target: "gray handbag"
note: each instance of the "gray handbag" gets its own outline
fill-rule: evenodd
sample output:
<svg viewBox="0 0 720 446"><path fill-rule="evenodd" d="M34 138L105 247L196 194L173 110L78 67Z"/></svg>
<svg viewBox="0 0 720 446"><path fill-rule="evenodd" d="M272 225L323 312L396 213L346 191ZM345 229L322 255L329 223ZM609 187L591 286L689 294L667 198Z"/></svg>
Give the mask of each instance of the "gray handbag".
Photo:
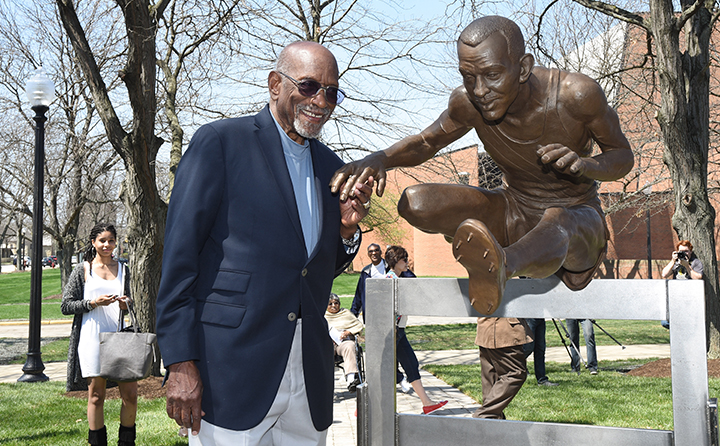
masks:
<svg viewBox="0 0 720 446"><path fill-rule="evenodd" d="M123 382L132 382L147 378L150 374L154 358L154 345L156 341L156 335L152 333L140 333L135 313L133 309L132 302L128 300L127 303L131 326L123 329L124 321L122 311L119 318L117 332L104 332L99 334L100 340L100 376L112 381Z"/></svg>

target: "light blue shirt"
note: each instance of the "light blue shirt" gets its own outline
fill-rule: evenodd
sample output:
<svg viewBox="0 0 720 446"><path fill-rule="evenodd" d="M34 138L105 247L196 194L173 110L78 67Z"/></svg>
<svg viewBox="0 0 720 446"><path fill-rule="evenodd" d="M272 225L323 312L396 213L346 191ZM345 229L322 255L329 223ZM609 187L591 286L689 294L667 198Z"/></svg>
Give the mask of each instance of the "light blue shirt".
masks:
<svg viewBox="0 0 720 446"><path fill-rule="evenodd" d="M276 125L280 135L285 159L291 180L307 252L309 256L316 246L320 231L320 212L316 188L314 182L314 173L310 145L307 139L303 145L298 144L288 136L278 123L273 116Z"/></svg>

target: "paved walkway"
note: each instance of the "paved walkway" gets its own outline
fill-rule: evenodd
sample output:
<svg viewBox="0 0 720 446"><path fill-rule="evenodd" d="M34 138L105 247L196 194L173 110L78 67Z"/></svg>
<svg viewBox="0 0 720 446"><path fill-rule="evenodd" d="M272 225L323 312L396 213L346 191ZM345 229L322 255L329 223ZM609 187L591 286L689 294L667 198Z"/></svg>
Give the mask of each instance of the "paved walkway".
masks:
<svg viewBox="0 0 720 446"><path fill-rule="evenodd" d="M334 421L328 432L327 446L355 446L357 442L357 419L355 415L356 403L355 394L348 393L341 371L337 369L335 375ZM421 378L428 394L434 400L450 400L446 407L434 413L438 415L470 416L479 405L476 401L429 373L421 369ZM670 357L670 345L661 345L630 345L623 349L619 346L597 346L598 358L607 359ZM420 364L479 364L478 354L476 350L452 350L448 351L416 351ZM41 327L41 337L60 337L69 336L71 325L69 321L44 321ZM402 413L413 413L418 414L422 412L422 404L415 394L408 395L398 392L397 397L397 412ZM28 338L28 324L0 322L0 338L16 337ZM415 325L445 323L474 323L476 318L410 318L409 323ZM53 381L65 381L67 362L45 363L45 374ZM22 363L11 365L0 365L0 382L15 382L22 374ZM546 361L569 363L569 356L563 347L553 347L546 350Z"/></svg>

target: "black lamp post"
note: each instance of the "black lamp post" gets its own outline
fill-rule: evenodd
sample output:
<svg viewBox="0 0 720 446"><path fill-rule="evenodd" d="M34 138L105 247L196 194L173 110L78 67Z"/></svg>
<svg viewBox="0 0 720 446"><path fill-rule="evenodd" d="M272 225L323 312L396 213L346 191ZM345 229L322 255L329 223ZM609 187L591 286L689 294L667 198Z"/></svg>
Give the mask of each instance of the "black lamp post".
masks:
<svg viewBox="0 0 720 446"><path fill-rule="evenodd" d="M33 207L31 261L31 278L28 351L26 362L22 369L24 373L17 381L22 382L41 382L49 379L43 372L45 368L41 357L40 342L41 320L42 262L41 258L43 242L44 163L45 157L45 131L44 126L47 119L45 115L54 97L54 86L42 67L36 70L34 76L27 82L26 93L35 114L35 141Z"/></svg>
<svg viewBox="0 0 720 446"><path fill-rule="evenodd" d="M646 195L648 203L647 202L646 217L646 223L647 239L646 243L647 251L647 256L648 278L653 280L652 263L652 248L651 239L652 241L651 232L651 217L649 203L650 198L652 191L652 186L653 185L649 184L641 191Z"/></svg>

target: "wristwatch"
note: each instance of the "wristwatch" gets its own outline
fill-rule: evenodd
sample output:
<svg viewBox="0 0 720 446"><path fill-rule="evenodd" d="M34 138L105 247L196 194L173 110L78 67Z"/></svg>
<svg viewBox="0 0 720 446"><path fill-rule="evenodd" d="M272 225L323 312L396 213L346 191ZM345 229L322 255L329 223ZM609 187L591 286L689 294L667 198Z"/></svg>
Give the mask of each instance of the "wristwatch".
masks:
<svg viewBox="0 0 720 446"><path fill-rule="evenodd" d="M352 238L351 239L347 239L341 236L342 241L345 246L349 248L353 248L357 247L360 243L360 236L361 232L359 227L358 227L355 232Z"/></svg>

